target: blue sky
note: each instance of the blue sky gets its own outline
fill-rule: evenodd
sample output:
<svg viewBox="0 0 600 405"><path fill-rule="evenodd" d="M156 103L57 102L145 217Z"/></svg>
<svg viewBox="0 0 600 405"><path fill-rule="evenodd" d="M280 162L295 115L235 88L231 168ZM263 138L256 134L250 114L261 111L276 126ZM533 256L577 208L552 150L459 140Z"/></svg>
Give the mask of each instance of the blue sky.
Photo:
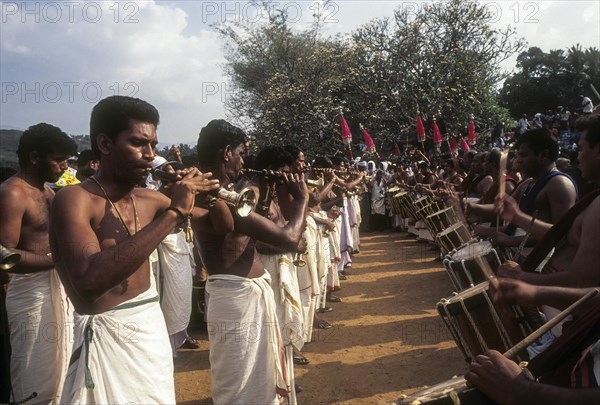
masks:
<svg viewBox="0 0 600 405"><path fill-rule="evenodd" d="M225 117L223 102L230 90L220 68L224 62L223 41L210 26L224 20L247 18L259 23L263 17L249 2L226 1L5 1L0 3L0 78L2 89L0 112L0 127L22 129L42 121L54 124L71 134L88 133L89 115L93 105L103 97L114 94L134 95L153 103L162 114L158 133L161 143L194 143L200 129L211 119ZM596 0L584 1L482 1L497 17L494 26L503 27L513 25L530 46L537 46L545 50L569 47L579 42L583 47L600 46L600 2ZM280 1L277 7L286 9L296 27L301 28L310 24L317 9L325 18L324 31L329 34L346 33L376 17L391 16L395 8L402 7L414 9L427 2L344 0L324 5L317 1ZM503 66L508 71L514 67L514 58Z"/></svg>

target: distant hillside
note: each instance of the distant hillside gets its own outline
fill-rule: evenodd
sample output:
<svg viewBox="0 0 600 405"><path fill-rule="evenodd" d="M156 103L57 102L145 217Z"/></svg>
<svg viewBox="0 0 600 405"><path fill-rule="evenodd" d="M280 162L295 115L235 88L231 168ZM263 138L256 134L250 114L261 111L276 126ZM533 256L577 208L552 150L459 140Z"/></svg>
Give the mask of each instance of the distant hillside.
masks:
<svg viewBox="0 0 600 405"><path fill-rule="evenodd" d="M0 166L6 166L18 169L18 160L16 152L18 148L19 140L23 131L17 130L0 129ZM70 135L76 142L78 146L78 151L90 148L90 140L89 135Z"/></svg>

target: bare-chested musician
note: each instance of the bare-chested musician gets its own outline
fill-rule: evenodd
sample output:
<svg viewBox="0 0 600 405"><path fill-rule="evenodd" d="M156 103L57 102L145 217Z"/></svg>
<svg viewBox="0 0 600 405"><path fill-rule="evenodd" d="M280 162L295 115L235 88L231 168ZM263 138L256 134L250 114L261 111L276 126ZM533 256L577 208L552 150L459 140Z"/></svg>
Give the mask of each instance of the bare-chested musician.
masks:
<svg viewBox="0 0 600 405"><path fill-rule="evenodd" d="M282 227L254 212L245 217L234 216L234 229L218 237L202 232L197 232L203 262L209 274L207 283L208 303L207 311L209 332L212 385L212 395L214 403L267 403L278 404L277 394L287 396L286 380L275 311L273 295L268 274L260 260L255 245L257 240L291 250L296 248L303 232L308 199L308 192L304 181L297 175L283 174L282 178L294 200L295 208L286 225ZM236 182L242 169L245 144L245 136L242 130L222 120L212 120L200 133L197 145L199 165L202 170L210 170L219 181L225 185Z"/></svg>
<svg viewBox="0 0 600 405"><path fill-rule="evenodd" d="M576 217L569 228L561 232L566 238L557 245L555 252L547 264L542 274L523 272L515 262L509 262L499 268L499 275L520 279L531 284L570 287L591 287L600 285L600 249L598 249L598 240L600 240L600 197L596 196ZM596 185L596 194L600 185L600 115L586 116L577 121L577 129L581 135L579 142L579 154L578 158L583 177ZM504 219L520 227L524 227L531 222L531 217L520 210L513 198L505 197L498 205L502 210ZM549 222L536 220L530 230L532 236L542 239L552 226Z"/></svg>
<svg viewBox="0 0 600 405"><path fill-rule="evenodd" d="M11 363L12 391L11 401L23 401L36 391L39 403L60 401L60 394L68 363L71 343L69 329L72 321L66 296L58 277L50 250L48 233L50 210L55 194L46 182L55 183L67 168L67 159L78 151L76 143L57 127L44 123L29 127L21 136L18 149L19 171L0 185L0 243L21 255L21 261L10 270L15 273L10 281L6 301L12 350ZM47 339L53 335L56 339Z"/></svg>
<svg viewBox="0 0 600 405"><path fill-rule="evenodd" d="M519 152L519 163L521 170L531 179L521 182L514 191L513 195L520 203L521 208L530 215L537 211L536 219L554 224L572 207L576 200L576 188L571 178L556 170L555 162L558 157L558 144L550 132L544 129L536 129L529 131L518 140L517 145ZM515 234L516 227L512 224L497 233L495 227L480 226L475 227L475 232L478 236L489 237L494 245L505 246L519 246L529 226L524 226L519 236ZM492 204L484 205L469 204L468 217L479 216L479 221L492 221L495 217L494 209ZM537 241L537 236L532 234L529 240L533 242Z"/></svg>
<svg viewBox="0 0 600 405"><path fill-rule="evenodd" d="M213 232L224 231L233 221L224 203L219 203L209 211L195 207L195 195L219 188L218 180L209 180L210 174L202 174L196 168L179 172L180 180L171 185L171 199L158 192L136 186L144 181L155 157L154 148L158 142L156 130L159 120L158 111L145 101L129 97L113 96L101 100L93 109L90 122L90 132L93 150L100 160L100 168L94 176L78 185L65 188L57 195L52 209L50 235L53 254L62 280L75 309L73 354L62 397L64 403L88 402L103 403L175 403L173 363L167 331L150 270L149 255L176 225L185 226L190 215L194 227ZM222 221L213 224L211 217Z"/></svg>

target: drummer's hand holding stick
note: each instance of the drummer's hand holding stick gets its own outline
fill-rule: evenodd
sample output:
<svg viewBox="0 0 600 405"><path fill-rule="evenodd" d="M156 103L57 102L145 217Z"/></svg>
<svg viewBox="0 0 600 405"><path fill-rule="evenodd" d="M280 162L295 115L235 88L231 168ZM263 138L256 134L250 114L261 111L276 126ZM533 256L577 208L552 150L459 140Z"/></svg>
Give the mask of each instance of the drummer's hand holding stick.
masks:
<svg viewBox="0 0 600 405"><path fill-rule="evenodd" d="M508 195L504 195L503 197L497 196L495 200L495 209L497 214L504 220L524 230L528 230L529 235L536 240L540 240L553 225L537 219L532 221L533 217L523 212L519 209L517 201L512 197Z"/></svg>

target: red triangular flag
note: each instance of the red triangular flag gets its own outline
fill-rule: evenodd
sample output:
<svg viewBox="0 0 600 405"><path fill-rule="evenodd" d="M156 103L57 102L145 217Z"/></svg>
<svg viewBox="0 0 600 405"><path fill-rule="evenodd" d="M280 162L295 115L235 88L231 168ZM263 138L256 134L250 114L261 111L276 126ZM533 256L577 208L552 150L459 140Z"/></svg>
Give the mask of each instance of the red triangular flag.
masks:
<svg viewBox="0 0 600 405"><path fill-rule="evenodd" d="M468 141L470 145L475 145L476 141L476 137L475 126L473 120L472 118L468 126Z"/></svg>
<svg viewBox="0 0 600 405"><path fill-rule="evenodd" d="M341 121L341 125L342 139L344 143L344 144L349 145L352 143L352 135L348 125L343 115L342 114Z"/></svg>
<svg viewBox="0 0 600 405"><path fill-rule="evenodd" d="M436 121L434 121L433 126L433 143L436 145L440 145L442 141L442 136Z"/></svg>
<svg viewBox="0 0 600 405"><path fill-rule="evenodd" d="M426 138L425 128L420 114L419 114L417 118L416 124L416 128L418 140L420 142L424 142Z"/></svg>
<svg viewBox="0 0 600 405"><path fill-rule="evenodd" d="M455 139L453 138L452 137L449 141L449 150L451 155L457 155L458 153L458 145Z"/></svg>
<svg viewBox="0 0 600 405"><path fill-rule="evenodd" d="M461 146L464 152L466 152L470 151L470 148L468 144L465 140L465 139L461 137Z"/></svg>
<svg viewBox="0 0 600 405"><path fill-rule="evenodd" d="M362 131L363 137L365 141L366 147L368 152L375 152L376 148L373 140L367 131L363 128L362 127Z"/></svg>

